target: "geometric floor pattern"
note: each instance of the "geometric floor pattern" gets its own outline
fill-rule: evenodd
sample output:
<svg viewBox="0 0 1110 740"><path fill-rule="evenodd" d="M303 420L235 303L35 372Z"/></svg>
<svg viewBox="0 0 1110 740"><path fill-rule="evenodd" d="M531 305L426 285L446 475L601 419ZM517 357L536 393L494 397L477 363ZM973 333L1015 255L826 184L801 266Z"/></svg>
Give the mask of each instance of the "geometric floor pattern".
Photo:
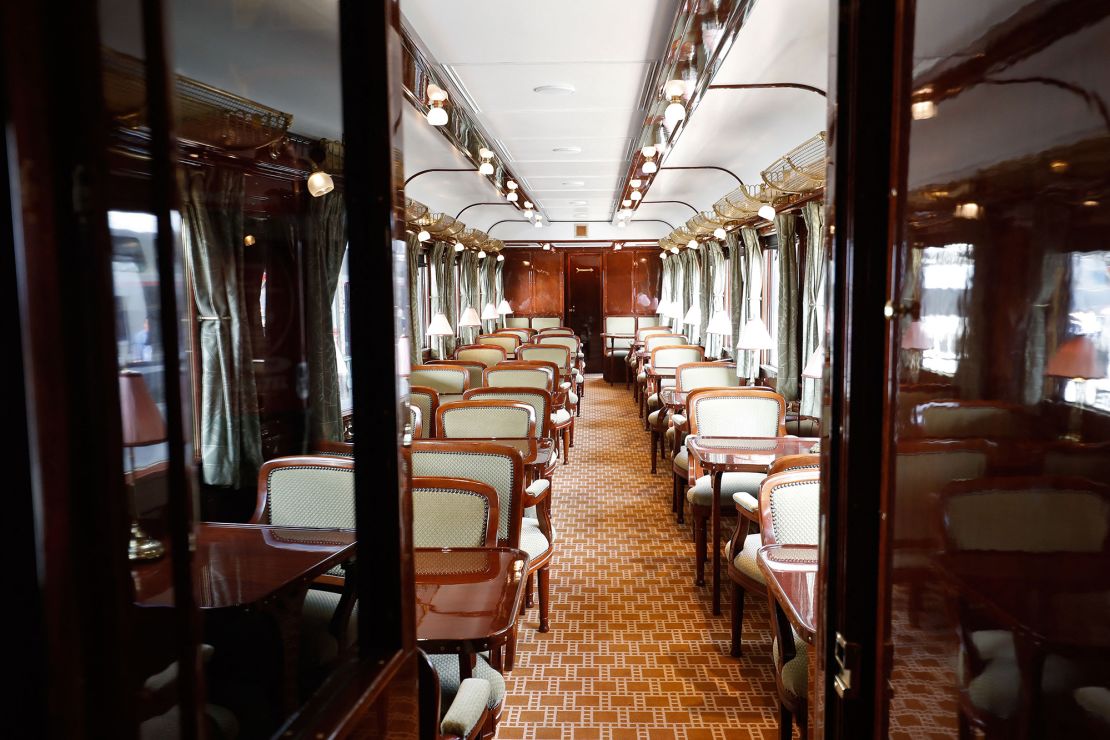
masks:
<svg viewBox="0 0 1110 740"><path fill-rule="evenodd" d="M730 658L727 587L721 617L712 617L709 589L694 586L694 548L688 525L678 526L670 509L671 475L667 463L651 476L649 443L629 392L620 384L609 385L596 376L589 376L569 465L560 465L554 476L552 513L556 532L556 552L551 571L550 633L536 633L538 610L529 610L520 627L516 668L507 676L507 699L497 735L498 739L719 740L777 738L777 697L771 666L768 614L765 601L750 598L745 617L744 658Z"/></svg>

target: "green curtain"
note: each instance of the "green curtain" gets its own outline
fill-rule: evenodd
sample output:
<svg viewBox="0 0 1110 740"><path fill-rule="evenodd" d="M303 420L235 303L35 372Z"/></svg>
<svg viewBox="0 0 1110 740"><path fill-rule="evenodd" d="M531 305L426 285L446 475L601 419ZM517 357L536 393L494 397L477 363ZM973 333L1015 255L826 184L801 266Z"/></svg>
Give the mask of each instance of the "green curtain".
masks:
<svg viewBox="0 0 1110 740"><path fill-rule="evenodd" d="M778 237L778 307L775 331L778 355L777 362L777 391L789 401L798 399L798 377L800 372L798 332L801 304L795 216L791 214L778 214L775 218L775 226Z"/></svg>
<svg viewBox="0 0 1110 740"><path fill-rule="evenodd" d="M461 304L464 311L467 307L472 306L480 313L481 309L480 302L480 262L477 253L469 250L461 253L460 287L462 299ZM459 333L464 344L473 344L479 332L479 327L459 327Z"/></svg>
<svg viewBox="0 0 1110 740"><path fill-rule="evenodd" d="M480 305L475 306L480 315L484 313L485 307L491 303L495 310L497 305L496 294L496 279L494 263L488 259L483 261L480 267ZM488 333L496 330L496 321L483 318L482 323L483 332Z"/></svg>
<svg viewBox="0 0 1110 740"><path fill-rule="evenodd" d="M725 273L725 262L723 249L718 242L709 242L703 246L705 268L700 308L702 313L701 334L705 339L706 356L716 358L721 356L724 342L723 335L707 333L708 324L715 312L724 310L725 285L728 277Z"/></svg>
<svg viewBox="0 0 1110 740"><path fill-rule="evenodd" d="M255 383L248 310L260 310L244 303L244 174L219 170L182 173L182 236L199 324L200 404L200 428L196 446L201 456L203 481L210 485L238 488L254 486L262 460L260 423Z"/></svg>
<svg viewBox="0 0 1110 740"><path fill-rule="evenodd" d="M671 328L672 332L676 332L681 326L681 316L677 319L673 317L673 313L683 314L683 280L684 266L681 253L678 254L672 254L671 259L673 265L671 290L672 302L670 307L671 313L668 317L666 323Z"/></svg>
<svg viewBox="0 0 1110 740"><path fill-rule="evenodd" d="M688 249L683 249L680 255L683 259L684 274L682 319L680 319L680 327L679 332L687 336L691 342L698 343L697 331L698 327L684 323L685 316L699 299L700 268L697 253Z"/></svg>
<svg viewBox="0 0 1110 740"><path fill-rule="evenodd" d="M660 293L658 307L658 311L663 311L671 300L672 294L671 290L675 263L668 254L668 258L662 261L662 277L660 287ZM658 314L661 325L667 323L668 319L662 313Z"/></svg>
<svg viewBox="0 0 1110 740"><path fill-rule="evenodd" d="M421 301L419 281L419 257L423 246L415 234L408 234L406 238L407 242L407 254L409 283L408 288L410 327L410 364L415 365L421 365L425 326L421 318Z"/></svg>
<svg viewBox="0 0 1110 740"><path fill-rule="evenodd" d="M432 315L443 313L452 327L456 327L454 298L455 290L454 249L452 244L436 241L432 249L430 268L434 272L435 284L432 294ZM445 359L452 356L455 348L454 336L438 337L433 350L437 359Z"/></svg>
<svg viewBox="0 0 1110 740"><path fill-rule="evenodd" d="M732 326L731 345L732 357L740 362L736 348L740 331L747 318L747 302L745 294L747 269L746 255L741 242L741 234L736 231L732 231L727 234L726 240L729 250L729 254L731 303L729 307L730 319Z"/></svg>
<svg viewBox="0 0 1110 740"><path fill-rule="evenodd" d="M496 309L505 298L503 273L504 267L504 262L497 262L496 260L487 258L486 262L493 264L494 282L494 303ZM498 320L503 324L504 318Z"/></svg>
<svg viewBox="0 0 1110 740"><path fill-rule="evenodd" d="M825 302L825 286L827 262L824 235L824 205L812 201L805 204L802 213L807 229L806 247L805 274L803 285L803 342L801 358L804 367L812 353L824 343L826 309ZM802 379L803 386L802 393L801 413L812 416L819 416L821 409L820 380Z"/></svg>
<svg viewBox="0 0 1110 740"><path fill-rule="evenodd" d="M744 323L755 318L762 318L762 279L763 259L757 231L752 227L743 227L740 232L744 243L745 261L744 283L745 281L744 298L745 310ZM741 377L751 377L757 374L759 363L759 352L746 350L737 353L741 356L737 357L738 373Z"/></svg>
<svg viewBox="0 0 1110 740"><path fill-rule="evenodd" d="M342 415L337 367L336 336L332 309L346 245L346 211L342 195L309 198L307 223L304 233L303 263L305 287L305 330L309 388L308 411L309 440L340 441L343 435Z"/></svg>
<svg viewBox="0 0 1110 740"><path fill-rule="evenodd" d="M1029 322L1026 334L1024 356L1025 381L1023 391L1023 402L1034 406L1044 400L1046 388L1045 366L1061 337L1059 330L1060 317L1069 310L1068 299L1069 253L1050 248L1043 256L1037 294L1028 314ZM1058 233L1068 233L1064 230Z"/></svg>

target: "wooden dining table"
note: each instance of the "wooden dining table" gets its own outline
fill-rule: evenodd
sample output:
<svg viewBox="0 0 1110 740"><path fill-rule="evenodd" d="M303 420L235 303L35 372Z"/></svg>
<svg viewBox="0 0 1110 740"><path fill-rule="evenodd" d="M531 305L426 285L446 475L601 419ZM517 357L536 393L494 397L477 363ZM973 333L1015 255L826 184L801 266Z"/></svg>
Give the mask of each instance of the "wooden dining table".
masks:
<svg viewBox="0 0 1110 740"><path fill-rule="evenodd" d="M714 616L720 614L721 586L720 559L721 509L720 496L722 475L727 472L748 472L767 473L774 462L783 456L815 452L819 443L819 438L787 437L715 437L699 435L692 435L686 438L686 447L691 458L691 470L695 465L710 476L712 484L711 508L712 576L712 607Z"/></svg>
<svg viewBox="0 0 1110 740"><path fill-rule="evenodd" d="M502 669L502 649L514 632L524 595L529 556L521 550L507 547L487 548L416 549L414 553L415 567L416 617L417 642L425 652L458 654L461 678L471 677L475 658L479 652L490 651L493 668Z"/></svg>
<svg viewBox="0 0 1110 740"><path fill-rule="evenodd" d="M816 633L816 591L818 564L818 547L809 545L770 544L762 547L756 554L757 565L764 576L769 594L790 625L808 644L814 644Z"/></svg>

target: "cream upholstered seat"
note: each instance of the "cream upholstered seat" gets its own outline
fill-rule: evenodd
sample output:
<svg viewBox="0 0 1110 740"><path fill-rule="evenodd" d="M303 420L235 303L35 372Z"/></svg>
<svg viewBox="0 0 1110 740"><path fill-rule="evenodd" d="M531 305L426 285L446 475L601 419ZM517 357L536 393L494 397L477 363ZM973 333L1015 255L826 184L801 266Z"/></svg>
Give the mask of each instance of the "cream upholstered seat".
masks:
<svg viewBox="0 0 1110 740"><path fill-rule="evenodd" d="M674 369L683 364L701 362L704 358L704 348L694 345L664 345L653 348L649 354L651 367L661 369ZM661 378L649 389L645 374L645 394L649 394L644 405L645 420L648 430L652 431L651 413L662 408L658 393L662 387L674 387L676 380L668 378ZM651 436L651 448L652 472L655 473L656 448L661 439L662 429L657 429ZM666 418L665 414L660 414L655 417L655 424L661 424Z"/></svg>
<svg viewBox="0 0 1110 740"><path fill-rule="evenodd" d="M484 363L471 360L434 360L427 363L430 365L443 365L459 367L466 369L469 374L469 388L481 387L483 384L483 374L486 367Z"/></svg>
<svg viewBox="0 0 1110 740"><path fill-rule="evenodd" d="M690 392L686 400L690 433L709 436L774 437L783 435L786 403L782 396L770 390L753 388L705 388ZM697 475L695 485L685 494L692 514L696 546L696 562L697 584L704 584L704 567L707 556L707 523L712 511L712 484L709 476ZM756 496L763 476L757 474L737 473L723 476L721 490L721 511L726 512L731 509L732 494L743 491ZM717 548L720 543L711 543Z"/></svg>
<svg viewBox="0 0 1110 740"><path fill-rule="evenodd" d="M491 400L515 402L528 405L534 412L535 424L532 434L537 437L551 437L552 393L543 388L518 386L514 387L488 386L483 388L473 389L465 395L465 401L482 400Z"/></svg>
<svg viewBox="0 0 1110 740"><path fill-rule="evenodd" d="M435 390L438 394L440 403L456 400L469 388L469 373L468 368L448 365L416 365L411 368L410 372L409 381L412 386L419 386Z"/></svg>
<svg viewBox="0 0 1110 740"><path fill-rule="evenodd" d="M540 632L548 631L549 583L549 565L553 551L553 538L547 506L537 505L537 518L525 520L522 509L525 484L522 458L516 449L491 442L466 442L439 439L414 441L411 450L411 467L413 476L458 476L465 472L466 477L492 486L497 491L499 507L498 543L524 549L529 555L529 574L537 573L539 578ZM522 389L534 394L547 393L537 389ZM479 392L495 389L475 389Z"/></svg>
<svg viewBox="0 0 1110 740"><path fill-rule="evenodd" d="M481 654L476 657L471 679L459 682L459 657L453 654L436 654L427 656L439 681L441 703L449 706L440 719L440 730L449 736L474 737L461 732L468 727L472 728L486 716L490 718L484 727L492 733L502 708L506 692L506 685L503 677ZM486 714L481 713L481 699L485 696Z"/></svg>
<svg viewBox="0 0 1110 740"><path fill-rule="evenodd" d="M561 326L561 318L557 317L533 317L531 320L531 328L538 330L542 330L546 328L553 328Z"/></svg>
<svg viewBox="0 0 1110 740"><path fill-rule="evenodd" d="M436 391L427 387L412 385L409 391L409 403L411 407L415 408L419 411L421 424L420 430L413 426L413 438L426 438L434 436L435 413L439 405L439 397Z"/></svg>
<svg viewBox="0 0 1110 740"><path fill-rule="evenodd" d="M529 343L528 342L534 331L528 328L521 328L504 328L496 331L494 334L508 334L517 337L519 340L519 344Z"/></svg>
<svg viewBox="0 0 1110 740"><path fill-rule="evenodd" d="M443 404L437 411L437 438L514 438L535 436L536 413L532 405L503 399L473 399Z"/></svg>
<svg viewBox="0 0 1110 740"><path fill-rule="evenodd" d="M421 686L420 723L421 727L438 727L439 731L432 736L448 740L476 738L490 724L491 714L489 707L492 691L491 681L474 675L460 683L458 679L457 662L454 677L449 672L447 656L438 658L448 675L448 682L446 688L430 657L418 650L419 682ZM483 659L483 676L488 665ZM425 696L432 696L435 700L425 700Z"/></svg>
<svg viewBox="0 0 1110 740"><path fill-rule="evenodd" d="M687 391L708 387L734 387L740 385L735 364L716 362L693 362L676 366L675 388L680 391ZM681 445L685 435L685 416L681 415L673 419L674 426L670 426L668 412L661 407L648 414L648 425L652 434L652 472L655 473L655 458L657 444L659 448L660 457L664 457L669 443L671 450L676 450ZM680 479L672 464L674 502L672 506L673 510L678 511L677 505Z"/></svg>
<svg viewBox="0 0 1110 740"><path fill-rule="evenodd" d="M550 327L540 330L537 334L533 336L533 342L539 336L556 336L561 335L570 336L574 336L574 330L569 327L559 326L554 327Z"/></svg>
<svg viewBox="0 0 1110 740"><path fill-rule="evenodd" d="M678 346L689 345L689 341L684 335L672 333L661 332L648 334L644 340L644 365L650 363L651 354L654 349L665 346ZM645 367L641 365L635 378L636 394L639 401L640 414L644 418L650 410L647 406L646 402L648 394L648 381Z"/></svg>
<svg viewBox="0 0 1110 740"><path fill-rule="evenodd" d="M611 368L613 363L626 360L630 354L634 339L604 336L604 356L608 375L611 383L612 373ZM635 316L604 316L604 335L635 335L637 320ZM624 376L627 385L629 375L629 365L624 362Z"/></svg>
<svg viewBox="0 0 1110 740"><path fill-rule="evenodd" d="M502 346L478 344L479 345L470 345L458 348L455 353L455 358L461 360L468 360L480 362L487 367L490 367L506 360L506 351Z"/></svg>
<svg viewBox="0 0 1110 740"><path fill-rule="evenodd" d="M499 333L479 335L475 343L476 345L487 346L497 346L502 348L505 352L506 357L513 356L518 346L523 343L521 339L514 334L504 333Z"/></svg>
<svg viewBox="0 0 1110 740"><path fill-rule="evenodd" d="M571 352L567 347L560 345L529 344L521 346L518 351L518 356L521 360L551 362L556 364L565 377L570 377L577 372L573 368ZM564 463L569 462L568 448L574 445L574 417L572 412L577 410L577 404L580 400L577 393L574 398L568 397L568 404L571 408L565 413L560 413L559 408L554 411L557 418L553 417L553 422L560 431L566 429L564 448ZM577 374L574 381L580 384L581 375Z"/></svg>
<svg viewBox="0 0 1110 740"><path fill-rule="evenodd" d="M535 363L512 364L506 363L486 370L485 377L485 385L489 387L527 387L542 388L549 391L554 391L557 386L558 368L552 363Z"/></svg>
<svg viewBox="0 0 1110 740"><path fill-rule="evenodd" d="M506 327L513 328L529 328L530 324L530 319L527 317L510 317L506 317Z"/></svg>
<svg viewBox="0 0 1110 740"><path fill-rule="evenodd" d="M1056 476L990 477L950 482L940 493L940 517L944 532L943 552L951 559L966 553L1001 553L1019 563L1024 556L1032 563L1045 554L1068 553L1094 555L1102 560L1110 554L1110 487L1086 478ZM960 645L958 679L969 701L960 703L961 725L968 725L965 711L971 710L977 723L987 729L987 735L1015 733L1022 675L1031 669L1020 662L1013 635L986 620L974 623L975 612L962 602L964 593L953 591L947 595L955 600L954 613L966 615L957 626ZM1040 692L1057 698L1082 686L1087 679L1087 651L1075 651L1069 655L1053 654L1045 655ZM1089 594L1078 594L1060 601L1052 608L1080 610ZM1017 587L1022 574L1016 569L1012 574ZM1033 580L1023 587L1037 588ZM1095 598L1104 599L1104 594L1094 594Z"/></svg>

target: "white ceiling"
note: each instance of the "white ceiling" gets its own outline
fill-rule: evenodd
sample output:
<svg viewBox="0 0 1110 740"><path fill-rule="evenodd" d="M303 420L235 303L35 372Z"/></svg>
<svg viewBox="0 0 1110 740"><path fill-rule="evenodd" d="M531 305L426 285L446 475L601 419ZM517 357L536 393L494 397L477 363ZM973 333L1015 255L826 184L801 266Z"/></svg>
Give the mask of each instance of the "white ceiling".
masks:
<svg viewBox="0 0 1110 740"><path fill-rule="evenodd" d="M514 0L401 0L403 19L430 55L461 87L461 96L470 100L479 123L496 142L496 149L550 220L609 220L628 157L643 120L639 97L655 63L661 59L678 2L672 0L638 4L632 13L626 0L566 0L556 3L524 3ZM568 95L543 95L533 91L540 85L572 85L574 92ZM574 152L554 152L559 147L576 147ZM501 226L493 236L502 237Z"/></svg>

